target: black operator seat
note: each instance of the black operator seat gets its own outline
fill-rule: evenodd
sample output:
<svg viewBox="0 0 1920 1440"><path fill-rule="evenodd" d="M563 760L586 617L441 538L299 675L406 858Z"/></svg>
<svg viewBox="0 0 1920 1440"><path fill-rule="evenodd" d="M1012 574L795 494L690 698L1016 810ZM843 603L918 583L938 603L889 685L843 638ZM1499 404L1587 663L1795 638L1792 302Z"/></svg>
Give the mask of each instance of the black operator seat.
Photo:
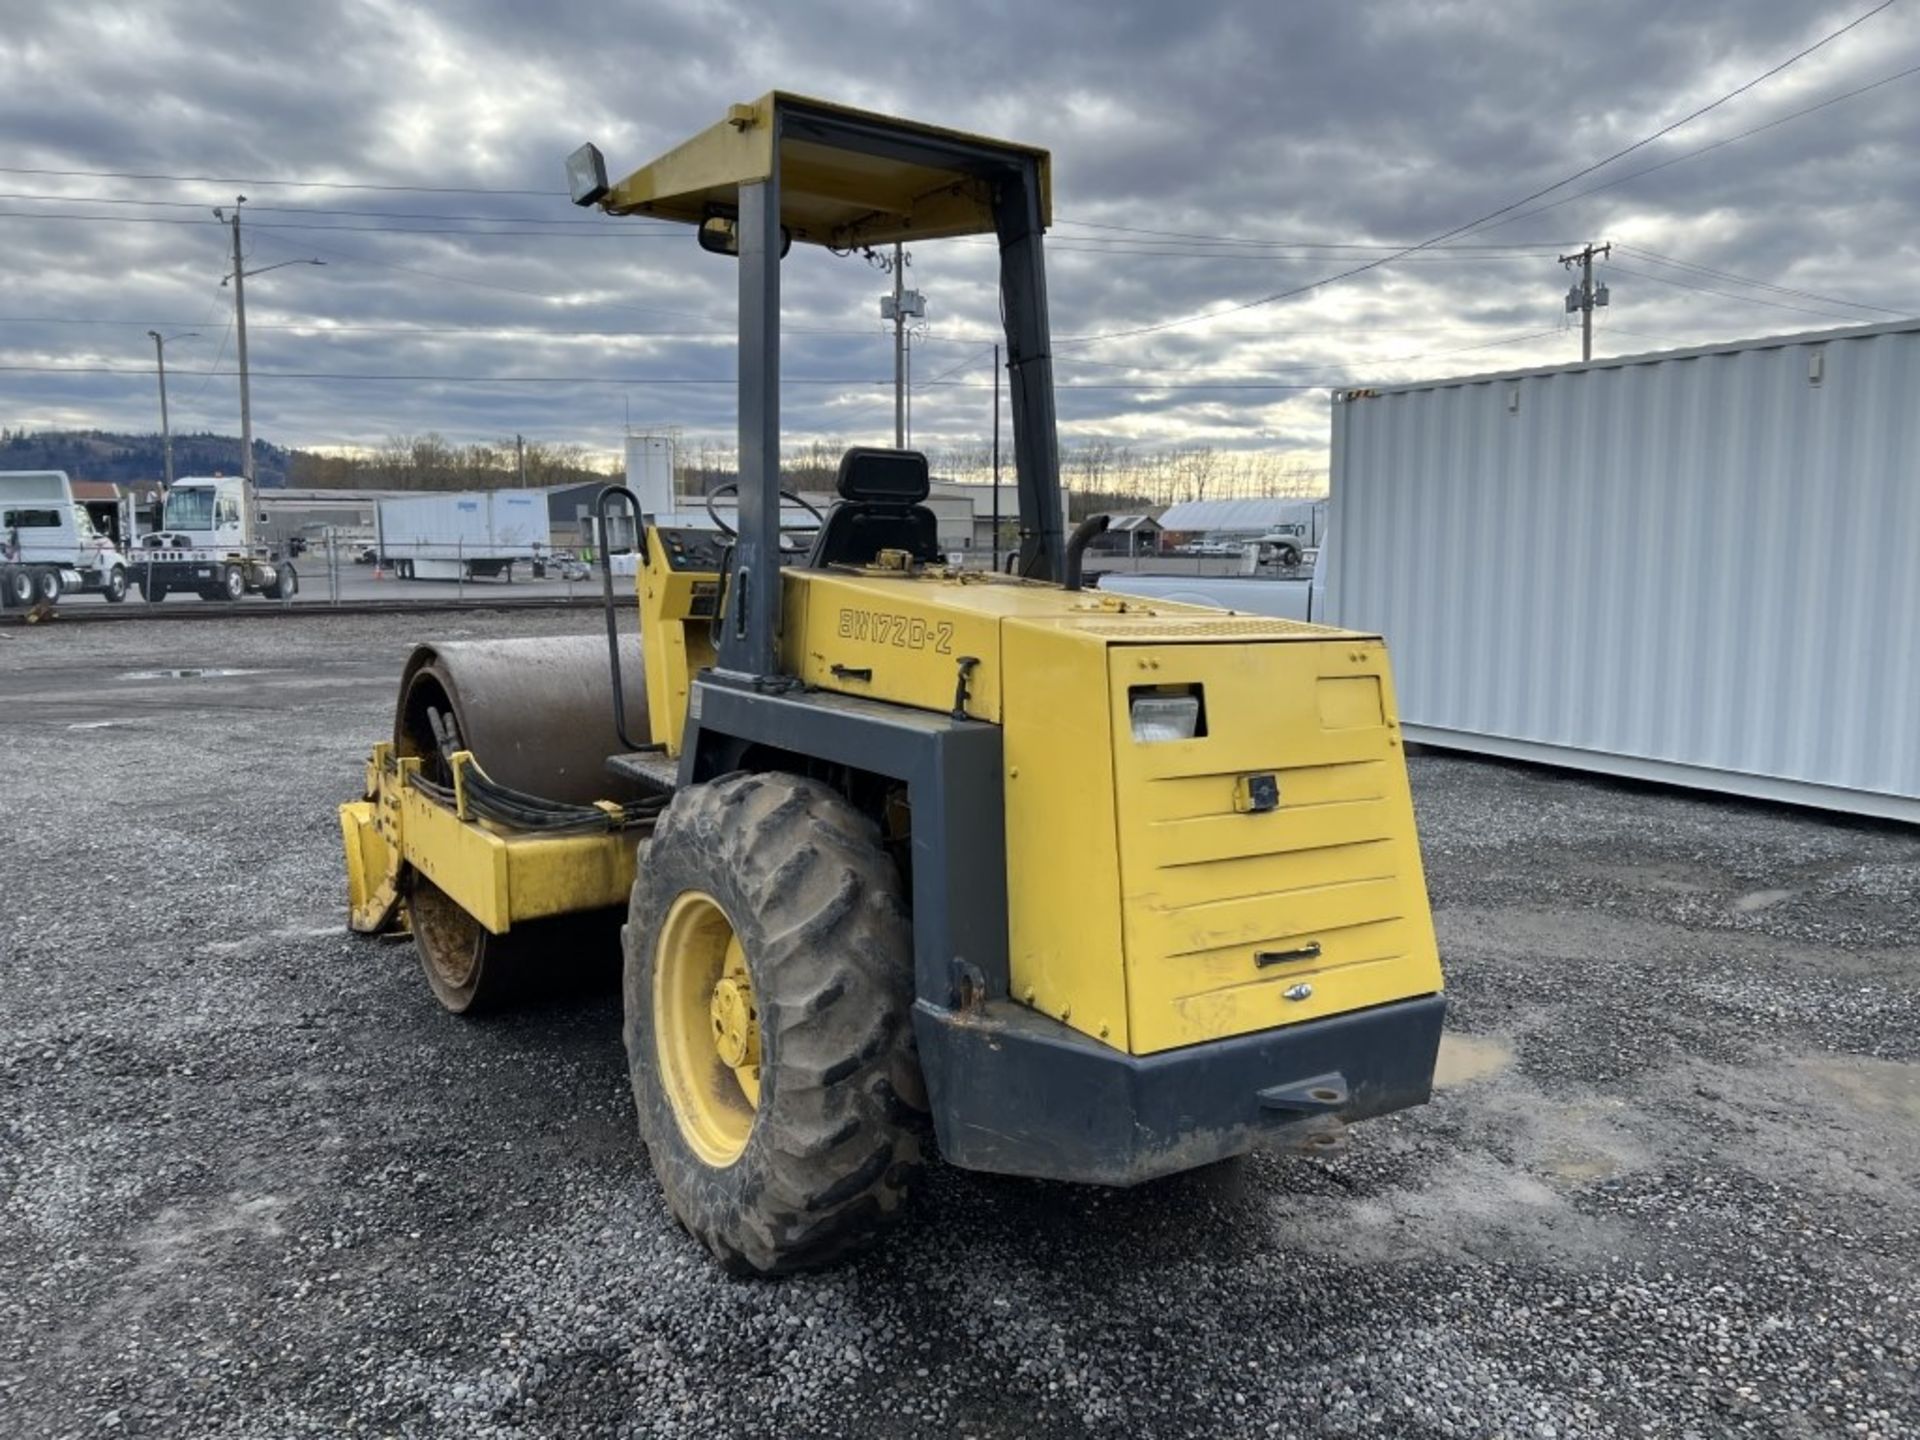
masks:
<svg viewBox="0 0 1920 1440"><path fill-rule="evenodd" d="M906 551L917 564L943 563L934 513L923 504L930 491L928 462L921 452L856 446L842 455L835 483L839 501L832 507L818 533L808 563L811 568L872 565L882 550Z"/></svg>

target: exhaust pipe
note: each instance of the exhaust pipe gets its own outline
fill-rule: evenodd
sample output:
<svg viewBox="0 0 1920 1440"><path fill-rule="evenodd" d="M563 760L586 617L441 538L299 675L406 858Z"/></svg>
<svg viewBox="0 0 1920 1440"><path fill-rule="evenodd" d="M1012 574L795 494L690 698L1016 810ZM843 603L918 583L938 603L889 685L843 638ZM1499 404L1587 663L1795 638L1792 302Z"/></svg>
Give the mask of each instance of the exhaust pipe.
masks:
<svg viewBox="0 0 1920 1440"><path fill-rule="evenodd" d="M1086 517L1075 529L1066 544L1063 588L1071 592L1082 589L1082 559L1084 551L1091 542L1109 528L1111 518L1107 513Z"/></svg>

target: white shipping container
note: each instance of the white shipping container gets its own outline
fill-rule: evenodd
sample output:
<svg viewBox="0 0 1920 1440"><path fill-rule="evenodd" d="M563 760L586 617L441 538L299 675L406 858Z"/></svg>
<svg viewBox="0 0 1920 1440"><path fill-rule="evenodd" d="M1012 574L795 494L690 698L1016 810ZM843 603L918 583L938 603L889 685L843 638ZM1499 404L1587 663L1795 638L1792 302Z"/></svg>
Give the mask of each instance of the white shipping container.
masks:
<svg viewBox="0 0 1920 1440"><path fill-rule="evenodd" d="M1331 623L1383 634L1392 651L1401 714L1409 740L1920 823L1920 343L1920 322L1907 322L1777 337L1537 370L1344 393L1333 406L1331 539L1321 558Z"/></svg>

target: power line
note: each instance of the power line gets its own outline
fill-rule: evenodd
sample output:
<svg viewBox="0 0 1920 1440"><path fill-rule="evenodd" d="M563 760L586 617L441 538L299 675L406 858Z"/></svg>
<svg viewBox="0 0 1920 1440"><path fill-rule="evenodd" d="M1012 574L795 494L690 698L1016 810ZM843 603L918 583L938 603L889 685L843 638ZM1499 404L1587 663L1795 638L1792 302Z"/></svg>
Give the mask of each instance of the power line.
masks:
<svg viewBox="0 0 1920 1440"><path fill-rule="evenodd" d="M973 367L982 358L992 353L998 348L997 342L989 344L955 365L928 380L916 382L914 388L919 389L929 388L939 384L949 377Z"/></svg>
<svg viewBox="0 0 1920 1440"><path fill-rule="evenodd" d="M1411 246L1319 280L1217 310L1088 337L1080 343L1152 333L1270 304L1339 282L1436 246L1479 228L1656 141L1748 91L1835 40L1891 6L1896 0L1882 0L1868 11L1738 87L1636 141L1560 179L1483 216Z"/></svg>
<svg viewBox="0 0 1920 1440"><path fill-rule="evenodd" d="M1256 262L1268 264L1310 263L1357 258L1353 256L1327 253L1299 254L1264 253L1249 251L1216 252L1193 250L1110 247L1056 242L1047 247L1049 254L1084 253L1107 256L1202 260L1210 264L1229 262ZM1481 262L1486 263L1509 264L1556 254L1551 247L1513 251L1506 253L1451 253L1451 247L1440 247L1439 251L1417 254L1402 251L1401 263L1439 265ZM979 248L990 248L994 242L981 242Z"/></svg>
<svg viewBox="0 0 1920 1440"><path fill-rule="evenodd" d="M719 328L706 330L556 329L476 324L444 326L339 324L327 319L263 323L249 320L249 332L264 331L304 332L311 338L364 333L430 337L446 335L487 335L505 339L592 338L646 340L662 338L714 338L737 339L737 328ZM0 316L0 324L159 328L205 325L207 320L193 322L176 319L115 319L82 317ZM806 327L783 327L783 334L876 339L883 333L877 330ZM922 337L920 343L979 343L972 337Z"/></svg>
<svg viewBox="0 0 1920 1440"><path fill-rule="evenodd" d="M1164 230L1055 217L1055 224L1076 228L1089 228L1192 241L1222 246L1266 246L1336 248L1370 251L1394 251L1405 247L1391 243L1300 241L1210 235L1202 233ZM1488 245L1467 244L1446 247L1451 250L1522 250L1557 249L1567 241L1538 241Z"/></svg>
<svg viewBox="0 0 1920 1440"><path fill-rule="evenodd" d="M1494 222L1483 228L1492 229L1515 223L1717 150L1855 97L1920 73L1919 64L1870 83L1841 93L1819 102L1654 164L1631 171L1626 174Z"/></svg>
<svg viewBox="0 0 1920 1440"><path fill-rule="evenodd" d="M364 210L249 204L249 212L382 219L413 219L483 223L521 223L555 226L611 228L632 228L630 219L558 217L551 219L528 215L464 215L425 211ZM20 201L52 203L69 203L203 211L210 201L170 201L94 195L66 195L35 192L0 192L0 201ZM681 227L671 222L640 219L643 225L680 231Z"/></svg>
<svg viewBox="0 0 1920 1440"><path fill-rule="evenodd" d="M735 386L735 377L676 377L565 375L514 375L500 376L417 373L371 373L249 370L254 379L383 383L424 383L484 385ZM1293 391L1327 388L1332 382L1289 384L1261 382L1207 382L1190 384L1079 384L1057 387L1064 390L1224 390ZM104 375L152 378L148 369L93 365L34 365L0 364L0 373ZM892 388L892 379L873 379L782 376L782 385L828 386L849 389ZM988 388L990 382L943 380L935 383L948 388ZM230 378L238 375L238 370L207 372Z"/></svg>
<svg viewBox="0 0 1920 1440"><path fill-rule="evenodd" d="M1903 318L1915 314L1914 310L1902 310L1847 300L1810 291L1783 286L1730 272L1700 265L1627 244L1618 242L1616 249L1663 265L1740 284L1754 286L1781 294Z"/></svg>
<svg viewBox="0 0 1920 1440"><path fill-rule="evenodd" d="M388 183L303 180L255 177L220 176L0 166L0 173L70 178L89 178L192 183L434 194L525 196L548 198L566 198L566 192L528 189L409 185Z"/></svg>
<svg viewBox="0 0 1920 1440"><path fill-rule="evenodd" d="M573 303L567 297L422 269L418 267L397 265L348 252L343 252L308 243L300 248L350 262L445 283L458 284L536 299L552 304L569 305ZM710 323L709 317L693 313L607 301L597 303L596 308L643 314L655 314Z"/></svg>
<svg viewBox="0 0 1920 1440"><path fill-rule="evenodd" d="M344 232L457 235L478 238L507 238L660 240L681 238L676 232L659 229L636 229L624 232L610 228L576 232L532 230L476 230L448 227L344 225L319 225L290 222L258 222L249 226L249 230L277 230L311 232ZM185 226L203 226L209 221L196 217L45 212L0 211L0 219L18 219Z"/></svg>
<svg viewBox="0 0 1920 1440"><path fill-rule="evenodd" d="M516 216L440 216L423 212L335 211L259 206L260 213L457 221L498 226L539 225L547 229L473 229L449 224L433 226L409 225L320 224L297 221L253 222L249 230L440 235L487 238L678 240L683 227L662 223L640 228L617 224ZM1054 252L1235 261L1294 262L1346 258L1333 252L1385 250L1391 247L1348 242L1290 242L1261 249L1220 250L1071 236L1048 247ZM165 216L5 210L0 219L191 226L207 223L201 216ZM1419 257L1421 263L1504 262L1551 253L1552 247L1517 245L1474 247L1440 247L1445 253ZM202 204L113 198L0 194L1 199L202 210ZM994 248L995 241L959 241L972 248Z"/></svg>
<svg viewBox="0 0 1920 1440"><path fill-rule="evenodd" d="M1806 314L1829 320L1837 319L1860 323L1857 317L1840 315L1836 316L1832 310L1818 310L1756 295L1736 293L1629 268L1616 263L1611 267L1615 273L1726 299Z"/></svg>

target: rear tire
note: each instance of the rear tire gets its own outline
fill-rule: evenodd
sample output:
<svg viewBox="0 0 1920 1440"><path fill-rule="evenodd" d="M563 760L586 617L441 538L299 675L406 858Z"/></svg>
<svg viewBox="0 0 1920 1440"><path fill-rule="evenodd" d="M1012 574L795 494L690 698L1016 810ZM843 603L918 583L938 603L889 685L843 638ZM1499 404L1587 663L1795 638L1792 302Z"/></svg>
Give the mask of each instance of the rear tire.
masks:
<svg viewBox="0 0 1920 1440"><path fill-rule="evenodd" d="M296 571L290 563L283 563L279 566L275 583L262 591L267 598L274 600L291 599L298 594L298 579Z"/></svg>
<svg viewBox="0 0 1920 1440"><path fill-rule="evenodd" d="M625 1037L641 1132L668 1203L682 1225L734 1274L775 1274L823 1265L869 1242L902 1211L920 1169L917 1112L926 1106L911 1030L912 936L899 873L881 847L874 824L819 782L779 773L732 776L678 792L642 853L625 930ZM751 1050L739 1049L742 993ZM750 1086L737 1056L755 1059Z"/></svg>
<svg viewBox="0 0 1920 1440"><path fill-rule="evenodd" d="M60 572L56 569L44 568L33 572L34 599L36 603L50 605L57 604L63 588Z"/></svg>
<svg viewBox="0 0 1920 1440"><path fill-rule="evenodd" d="M0 599L7 608L25 608L33 604L35 592L35 585L31 572L17 566L9 565L0 570Z"/></svg>

